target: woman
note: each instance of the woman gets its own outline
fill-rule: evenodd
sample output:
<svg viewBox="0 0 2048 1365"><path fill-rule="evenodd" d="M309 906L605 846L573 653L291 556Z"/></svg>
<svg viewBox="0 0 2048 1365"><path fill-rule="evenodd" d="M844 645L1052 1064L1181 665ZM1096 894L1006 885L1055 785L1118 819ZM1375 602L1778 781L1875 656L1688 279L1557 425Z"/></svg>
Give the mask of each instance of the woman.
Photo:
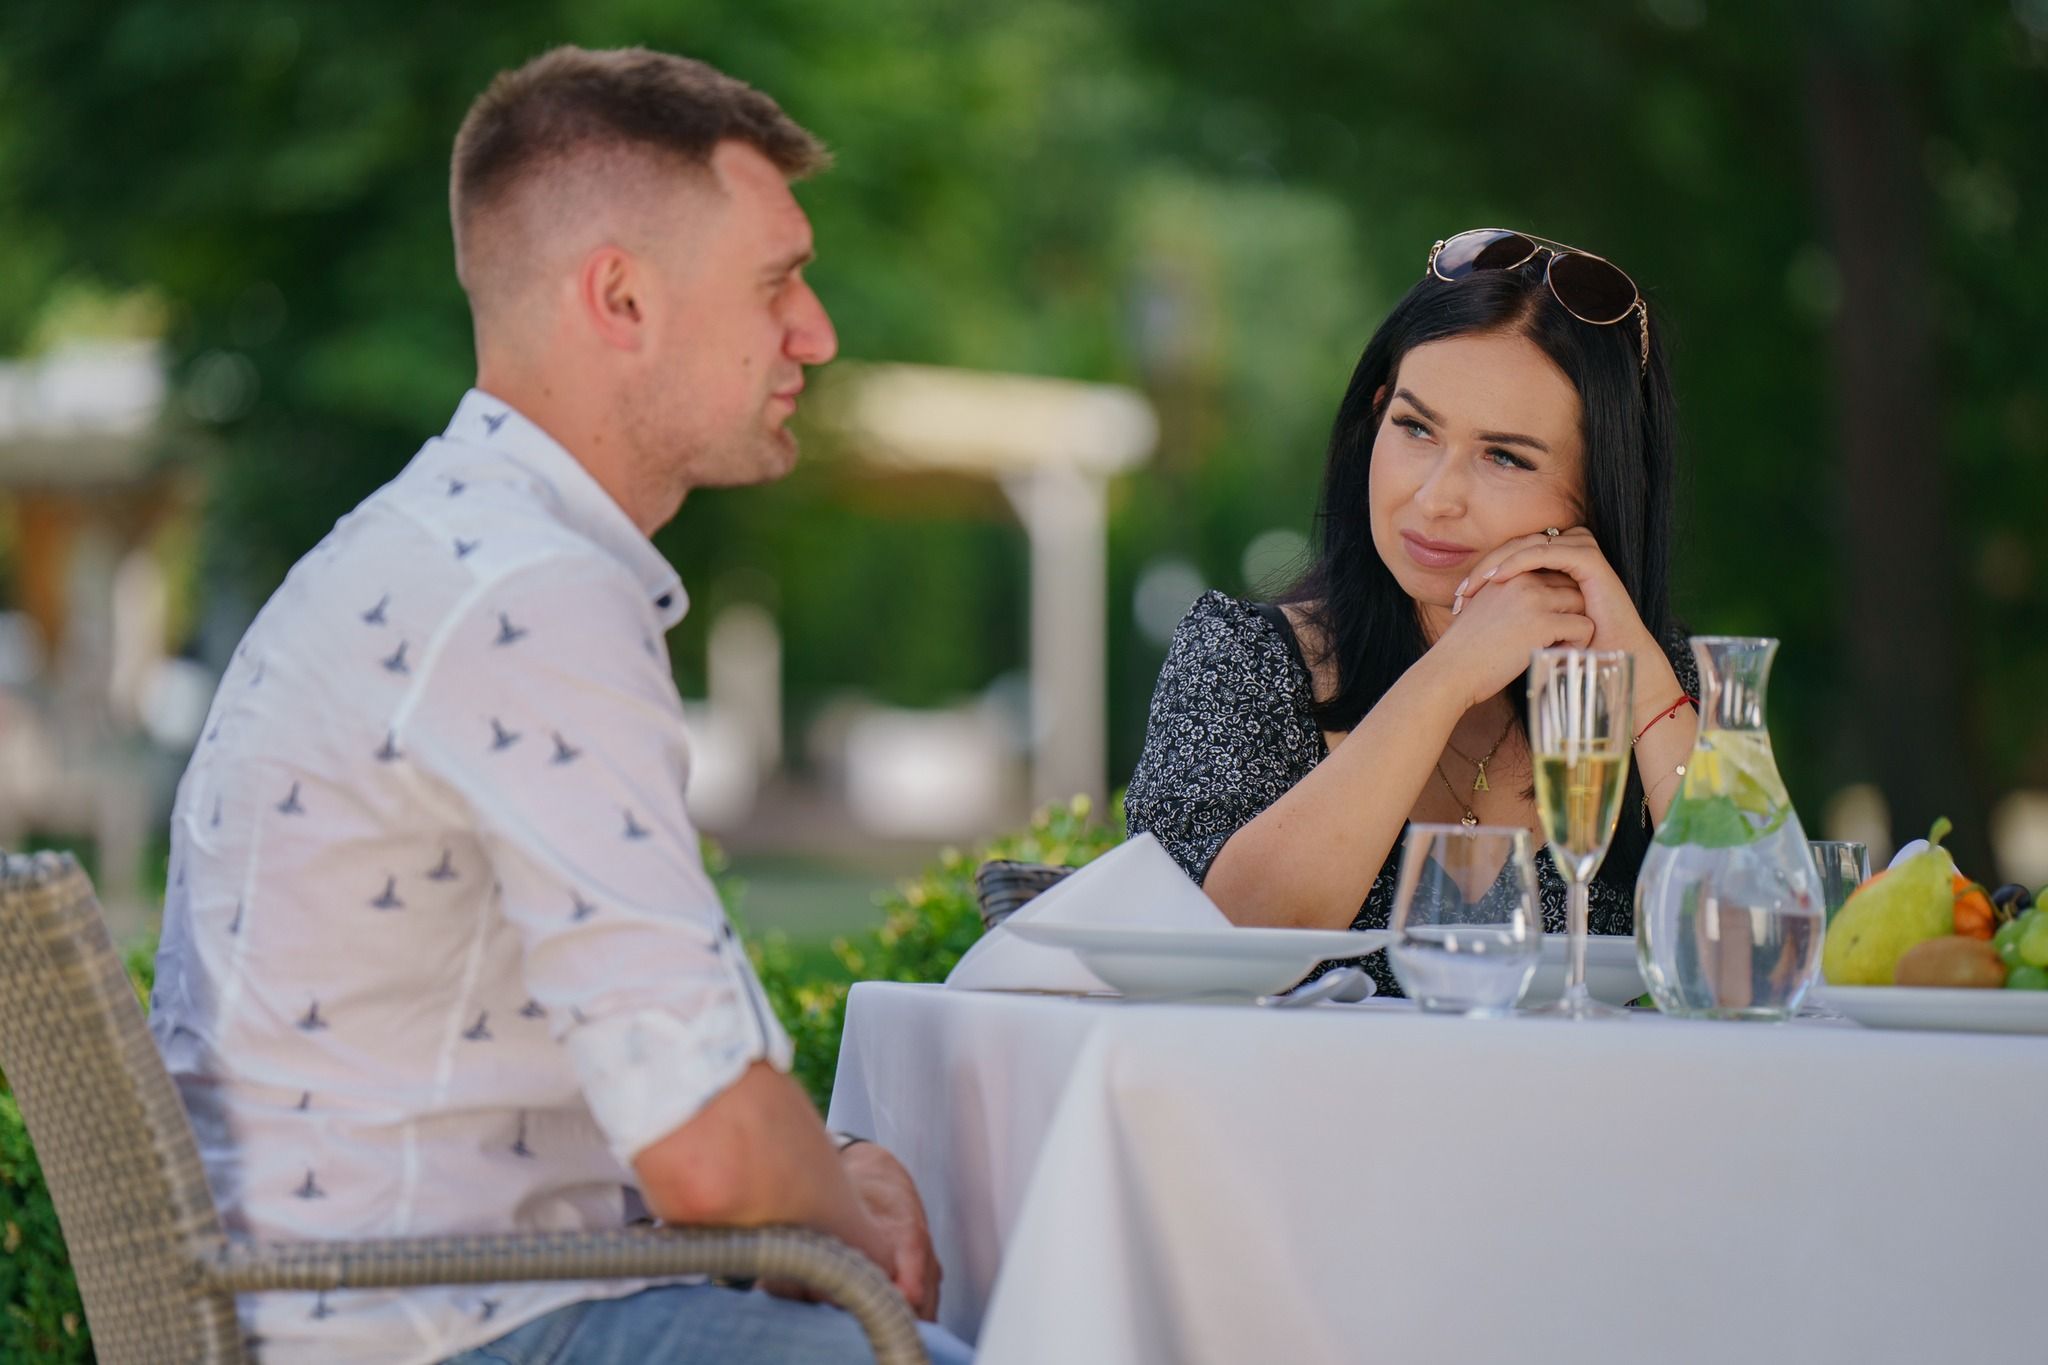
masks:
<svg viewBox="0 0 2048 1365"><path fill-rule="evenodd" d="M1674 795L1695 734L1695 673L1669 605L1674 415L1663 347L1632 281L1605 260L1521 234L1488 229L1460 234L1432 248L1426 273L1372 336L1340 405L1330 442L1314 564L1279 605L1245 604L1213 591L1197 601L1177 630L1153 698L1146 744L1126 797L1130 832L1150 831L1238 925L1377 928L1388 923L1402 830L1411 821L1528 827L1542 844L1524 716L1524 677L1532 650L1560 645L1632 653L1637 760L1617 834L1590 893L1592 933L1631 933L1633 888L1651 831ZM1564 929L1566 885L1548 857L1537 858L1546 929ZM1399 993L1381 954L1367 961L1383 993Z"/></svg>

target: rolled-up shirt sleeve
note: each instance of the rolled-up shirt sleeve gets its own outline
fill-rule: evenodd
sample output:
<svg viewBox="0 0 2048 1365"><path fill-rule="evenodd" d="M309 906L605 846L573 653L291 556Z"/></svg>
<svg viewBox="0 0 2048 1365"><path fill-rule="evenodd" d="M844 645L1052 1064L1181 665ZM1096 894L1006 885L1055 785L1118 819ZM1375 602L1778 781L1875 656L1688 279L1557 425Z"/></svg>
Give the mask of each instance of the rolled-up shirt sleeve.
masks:
<svg viewBox="0 0 2048 1365"><path fill-rule="evenodd" d="M564 555L540 560L478 587L420 659L421 682L391 739L418 772L466 805L498 882L497 907L516 942L526 986L568 1050L590 1109L623 1162L682 1125L757 1060L787 1071L793 1053L716 894L683 800L691 751L658 620L639 585L615 565L591 556Z"/></svg>

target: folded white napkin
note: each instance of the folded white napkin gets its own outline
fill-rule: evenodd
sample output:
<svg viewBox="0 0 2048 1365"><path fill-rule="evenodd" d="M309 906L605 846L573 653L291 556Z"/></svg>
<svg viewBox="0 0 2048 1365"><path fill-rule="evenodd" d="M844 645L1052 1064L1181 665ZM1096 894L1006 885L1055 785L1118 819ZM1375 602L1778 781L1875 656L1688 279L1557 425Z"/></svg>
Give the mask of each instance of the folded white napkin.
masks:
<svg viewBox="0 0 2048 1365"><path fill-rule="evenodd" d="M1033 898L975 944L956 965L945 982L948 987L977 990L1105 991L1111 989L1078 961L1072 951L1027 943L1006 931L1006 924L1019 922L1078 923L1124 927L1211 929L1230 927L1230 922L1172 859L1149 832L1133 838Z"/></svg>

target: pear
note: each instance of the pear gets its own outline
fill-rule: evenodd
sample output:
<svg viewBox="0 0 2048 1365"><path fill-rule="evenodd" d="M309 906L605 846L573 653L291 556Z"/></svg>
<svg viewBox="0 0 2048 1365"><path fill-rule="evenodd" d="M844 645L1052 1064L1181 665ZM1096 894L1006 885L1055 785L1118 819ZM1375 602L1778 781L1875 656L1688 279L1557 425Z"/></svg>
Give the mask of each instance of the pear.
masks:
<svg viewBox="0 0 2048 1365"><path fill-rule="evenodd" d="M1830 984L1852 986L1893 985L1899 959L1918 943L1954 934L1954 862L1940 843L1952 826L1943 818L1935 823L1928 848L1854 891L1827 930L1823 950L1823 973Z"/></svg>

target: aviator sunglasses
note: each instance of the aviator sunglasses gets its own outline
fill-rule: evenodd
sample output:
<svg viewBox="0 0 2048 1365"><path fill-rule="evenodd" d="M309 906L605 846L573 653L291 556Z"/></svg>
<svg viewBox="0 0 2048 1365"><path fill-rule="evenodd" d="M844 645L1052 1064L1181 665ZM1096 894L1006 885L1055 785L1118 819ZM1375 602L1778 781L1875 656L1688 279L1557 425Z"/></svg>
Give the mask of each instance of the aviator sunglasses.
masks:
<svg viewBox="0 0 2048 1365"><path fill-rule="evenodd" d="M1614 325L1635 314L1640 326L1640 366L1646 373L1648 354L1648 308L1632 279L1609 261L1576 248L1518 232L1501 229L1473 229L1432 244L1426 271L1446 283L1456 282L1482 270L1515 270L1546 251L1545 282L1558 303L1575 317L1592 325Z"/></svg>

